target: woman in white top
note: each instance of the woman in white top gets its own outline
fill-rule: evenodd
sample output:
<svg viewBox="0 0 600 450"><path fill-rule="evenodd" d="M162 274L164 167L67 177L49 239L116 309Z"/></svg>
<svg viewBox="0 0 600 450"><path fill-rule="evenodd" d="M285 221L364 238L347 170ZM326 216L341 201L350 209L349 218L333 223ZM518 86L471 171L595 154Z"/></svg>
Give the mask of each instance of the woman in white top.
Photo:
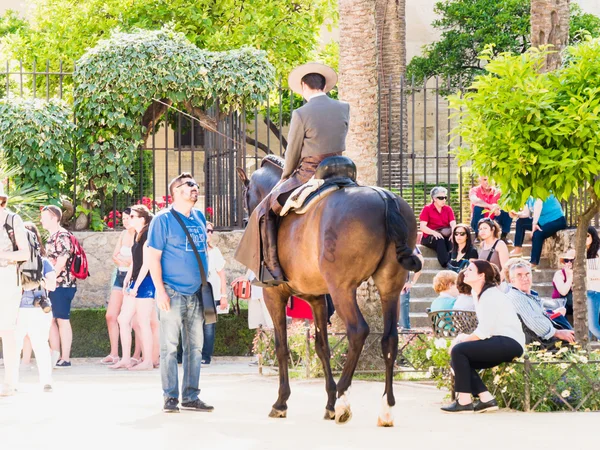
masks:
<svg viewBox="0 0 600 450"><path fill-rule="evenodd" d="M206 226L208 250L208 281L211 285L215 302L220 310L228 310L227 291L227 285L225 271L225 260L219 248L214 245L214 223L207 221ZM212 359L214 348L216 327L216 323L208 324L203 324L204 338L202 353L202 365L209 365Z"/></svg>
<svg viewBox="0 0 600 450"><path fill-rule="evenodd" d="M122 213L122 221L124 230L121 233L116 244L112 257L113 262L117 267L116 276L111 291L106 313L106 320L110 343L110 354L100 361L102 364L111 365L119 362L119 335L120 331L117 319L121 311L123 300L123 283L132 261L131 249L134 241L135 230L130 225L130 220L131 208L125 208ZM140 355L138 339L136 339L136 348L133 356ZM138 328L134 324L134 329Z"/></svg>
<svg viewBox="0 0 600 450"><path fill-rule="evenodd" d="M520 321L511 303L497 287L497 275L490 262L477 260L471 263L465 271L464 282L470 285L476 301L476 310L478 321L478 328L471 335L459 334L451 345L451 365L455 375L455 390L458 399L450 405L442 407L443 412L484 412L498 409L498 404L481 380L477 371L481 369L494 367L505 362L509 362L523 354L525 343L525 338ZM472 402L471 395L480 399L474 404Z"/></svg>
<svg viewBox="0 0 600 450"><path fill-rule="evenodd" d="M586 280L587 290L588 320L589 326L589 330L600 340L600 323L599 319L600 309L600 240L596 228L589 226L586 240L587 262Z"/></svg>

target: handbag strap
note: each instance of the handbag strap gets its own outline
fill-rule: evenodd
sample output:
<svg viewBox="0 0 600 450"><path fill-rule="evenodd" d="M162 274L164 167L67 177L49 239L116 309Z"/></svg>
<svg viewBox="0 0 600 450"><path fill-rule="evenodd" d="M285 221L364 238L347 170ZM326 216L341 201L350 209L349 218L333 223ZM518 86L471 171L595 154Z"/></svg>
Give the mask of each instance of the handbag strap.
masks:
<svg viewBox="0 0 600 450"><path fill-rule="evenodd" d="M199 267L201 275L202 281L202 285L206 285L207 283L206 275L205 271L200 255L192 238L179 213L173 208L171 208L171 212L180 225L182 229L183 229L196 257Z"/></svg>
<svg viewBox="0 0 600 450"><path fill-rule="evenodd" d="M486 259L486 261L490 261L494 252L495 252L496 246L500 240L498 239L493 245L490 249L490 250Z"/></svg>

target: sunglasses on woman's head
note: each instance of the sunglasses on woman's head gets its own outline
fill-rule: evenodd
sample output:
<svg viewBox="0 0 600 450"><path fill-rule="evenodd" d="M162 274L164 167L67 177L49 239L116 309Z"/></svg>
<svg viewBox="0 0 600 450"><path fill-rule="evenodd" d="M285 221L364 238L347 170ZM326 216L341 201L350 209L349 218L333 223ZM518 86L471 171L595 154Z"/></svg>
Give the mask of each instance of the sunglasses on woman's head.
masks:
<svg viewBox="0 0 600 450"><path fill-rule="evenodd" d="M462 231L457 231L453 234L456 236L466 236L467 234L466 232Z"/></svg>
<svg viewBox="0 0 600 450"><path fill-rule="evenodd" d="M439 200L446 200L447 198L447 196L441 196L439 197L435 197Z"/></svg>

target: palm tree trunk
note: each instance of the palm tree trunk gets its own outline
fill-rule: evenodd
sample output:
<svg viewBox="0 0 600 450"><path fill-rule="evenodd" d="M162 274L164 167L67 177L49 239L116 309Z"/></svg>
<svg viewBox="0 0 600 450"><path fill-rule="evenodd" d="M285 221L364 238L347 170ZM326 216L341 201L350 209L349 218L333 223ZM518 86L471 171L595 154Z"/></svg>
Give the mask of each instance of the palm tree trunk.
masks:
<svg viewBox="0 0 600 450"><path fill-rule="evenodd" d="M557 69L561 63L561 56L560 52L567 46L569 37L570 5L570 0L531 0L531 39L532 47L538 47L546 45L552 45L555 52L547 56L546 63L542 71L549 71Z"/></svg>
<svg viewBox="0 0 600 450"><path fill-rule="evenodd" d="M358 179L362 184L373 185L377 183L378 106L376 29L375 22L375 0L339 0L339 28L340 32L339 43L339 97L350 104L350 119L349 130L346 142L346 154L356 163Z"/></svg>
<svg viewBox="0 0 600 450"><path fill-rule="evenodd" d="M406 180L406 160L401 160L400 155L408 140L407 103L401 101L401 79L406 73L406 39L405 0L376 0L376 16L378 57L378 76L380 88L379 96L380 100L379 127L379 156L380 162L379 184L384 187L399 188L402 180Z"/></svg>

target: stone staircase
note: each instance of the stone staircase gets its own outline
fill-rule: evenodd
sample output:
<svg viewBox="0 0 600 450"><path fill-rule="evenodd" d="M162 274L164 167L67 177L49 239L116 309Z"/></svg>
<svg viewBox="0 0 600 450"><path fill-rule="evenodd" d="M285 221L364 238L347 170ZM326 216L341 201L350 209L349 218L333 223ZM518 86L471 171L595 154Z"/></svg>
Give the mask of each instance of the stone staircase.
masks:
<svg viewBox="0 0 600 450"><path fill-rule="evenodd" d="M419 248L424 258L424 265L417 283L411 288L410 309L410 320L411 328L430 327L426 310L437 296L432 286L433 278L441 269L434 251L419 244ZM554 274L557 269L551 268L548 259L542 256L539 266L533 271L533 290L537 291L541 298L551 298L553 288L552 281ZM523 247L524 258L528 258L531 252L531 233L528 232ZM508 237L514 241L514 232ZM509 252L514 247L509 246Z"/></svg>

